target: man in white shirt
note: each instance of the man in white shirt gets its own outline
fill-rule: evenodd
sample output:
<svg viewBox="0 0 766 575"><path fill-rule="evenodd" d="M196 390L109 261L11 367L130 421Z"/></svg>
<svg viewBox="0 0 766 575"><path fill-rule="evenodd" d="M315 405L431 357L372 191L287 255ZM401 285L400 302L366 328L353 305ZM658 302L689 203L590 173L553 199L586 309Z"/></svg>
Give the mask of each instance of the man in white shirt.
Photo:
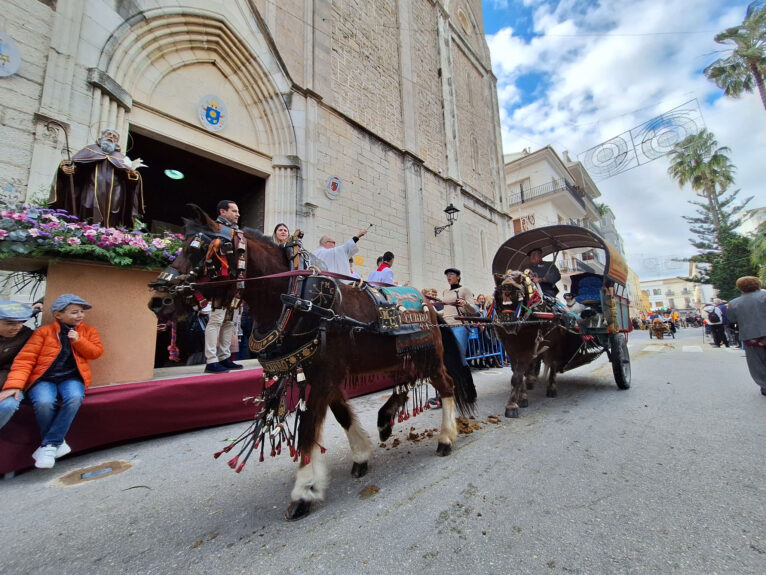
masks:
<svg viewBox="0 0 766 575"><path fill-rule="evenodd" d="M392 252L388 251L384 253L384 254L378 268L369 274L368 278L368 282L375 282L385 284L394 285L394 279L393 272L391 268L393 264L395 256Z"/></svg>
<svg viewBox="0 0 766 575"><path fill-rule="evenodd" d="M338 247L333 237L329 235L325 235L320 238L320 247L315 250L313 254L322 260L326 267L327 271L348 276L349 274L349 259L358 252L357 241L367 233L367 229L362 229L359 233Z"/></svg>

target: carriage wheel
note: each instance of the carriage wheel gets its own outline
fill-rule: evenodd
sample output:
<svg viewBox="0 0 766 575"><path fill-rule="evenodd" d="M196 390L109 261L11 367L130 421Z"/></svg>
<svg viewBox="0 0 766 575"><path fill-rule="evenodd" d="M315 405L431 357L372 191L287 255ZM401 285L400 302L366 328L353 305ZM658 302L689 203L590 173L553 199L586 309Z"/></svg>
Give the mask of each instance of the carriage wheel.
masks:
<svg viewBox="0 0 766 575"><path fill-rule="evenodd" d="M631 373L630 360L627 342L624 334L620 333L610 335L611 360L615 381L619 389L629 389L631 385Z"/></svg>

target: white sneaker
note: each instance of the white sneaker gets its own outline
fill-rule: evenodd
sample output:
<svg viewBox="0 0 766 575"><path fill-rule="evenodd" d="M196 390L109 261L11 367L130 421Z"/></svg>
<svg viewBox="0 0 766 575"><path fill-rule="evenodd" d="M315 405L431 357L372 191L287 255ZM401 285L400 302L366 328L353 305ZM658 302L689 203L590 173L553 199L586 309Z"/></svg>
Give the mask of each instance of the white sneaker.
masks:
<svg viewBox="0 0 766 575"><path fill-rule="evenodd" d="M56 451L55 456L56 458L60 458L72 452L71 448L65 441L60 445L59 445Z"/></svg>
<svg viewBox="0 0 766 575"><path fill-rule="evenodd" d="M44 446L36 450L32 457L36 456L35 468L50 468L54 467L57 448L56 446Z"/></svg>

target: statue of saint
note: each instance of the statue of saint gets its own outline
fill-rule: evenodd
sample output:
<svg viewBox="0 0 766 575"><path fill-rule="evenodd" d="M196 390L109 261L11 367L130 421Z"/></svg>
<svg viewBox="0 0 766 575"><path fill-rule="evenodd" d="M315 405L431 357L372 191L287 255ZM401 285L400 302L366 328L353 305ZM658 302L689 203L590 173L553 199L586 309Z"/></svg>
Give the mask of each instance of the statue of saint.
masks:
<svg viewBox="0 0 766 575"><path fill-rule="evenodd" d="M136 168L143 166L140 160L132 161L121 153L119 144L120 134L112 129L105 129L95 145L87 146L75 154L70 161L63 161L57 171L48 202L52 208L65 210L83 221L88 220L106 227L120 227L133 228L134 219L143 216L144 210L142 179Z"/></svg>

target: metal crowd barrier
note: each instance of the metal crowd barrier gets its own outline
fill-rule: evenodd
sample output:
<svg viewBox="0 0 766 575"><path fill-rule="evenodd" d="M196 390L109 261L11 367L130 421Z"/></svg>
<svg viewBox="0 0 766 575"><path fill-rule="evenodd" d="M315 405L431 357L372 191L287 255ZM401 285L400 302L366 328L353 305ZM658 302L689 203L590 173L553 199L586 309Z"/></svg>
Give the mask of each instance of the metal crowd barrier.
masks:
<svg viewBox="0 0 766 575"><path fill-rule="evenodd" d="M487 362L498 361L505 366L509 365L501 343L497 338L494 330L488 325L483 329L476 327L469 328L469 336L466 359L470 364L474 361L486 360Z"/></svg>

